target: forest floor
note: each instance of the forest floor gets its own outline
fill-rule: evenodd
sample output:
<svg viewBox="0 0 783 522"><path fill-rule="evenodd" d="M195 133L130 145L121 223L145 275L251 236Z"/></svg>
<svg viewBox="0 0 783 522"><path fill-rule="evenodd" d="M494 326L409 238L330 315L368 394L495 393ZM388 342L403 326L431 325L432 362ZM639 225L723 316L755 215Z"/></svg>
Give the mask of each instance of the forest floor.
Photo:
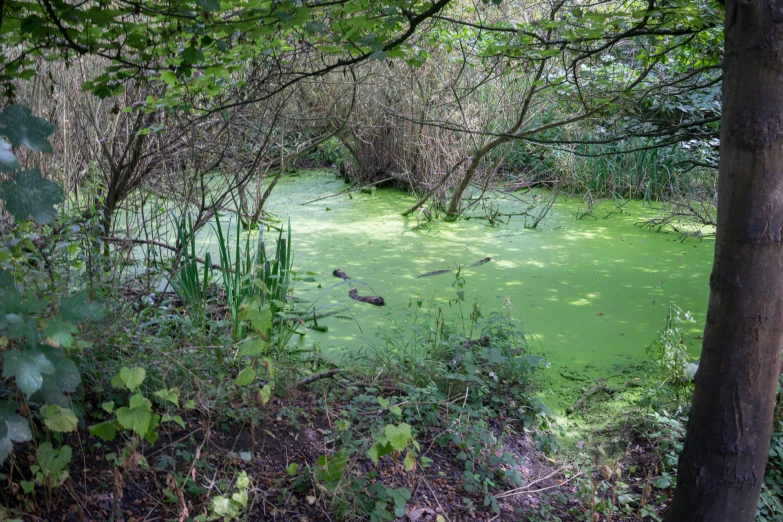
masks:
<svg viewBox="0 0 783 522"><path fill-rule="evenodd" d="M249 422L228 425L220 421L220 412L195 412L185 418L186 427L165 428L154 445L140 446L119 466L115 456L122 452L121 444L89 443L86 429L66 441L75 449L68 486L51 490L54 494L34 504L19 491L20 507L34 520L141 522L159 520L217 519L303 521L352 520L448 521L589 520L655 520L664 506L651 495L651 479L660 475L661 457L654 442L631 430L618 435L629 443L624 454L608 458L597 449L579 445L583 456L593 454L593 463L574 455L550 456L537 448L533 433L509 418L491 418L487 425L497 445L487 445L472 456L475 469L485 464L483 485L466 477L465 445L443 440L445 425L416 433L419 449L415 468L406 470L402 455L394 453L381 458L376 466L367 455L357 451L347 456L338 481L323 475L324 455L334 455L336 447L352 445L338 427L341 421L359 422L360 417L374 415L378 405L357 413L356 400L385 395L391 400L396 387L385 393L380 386L364 387L347 377L310 384L305 391L294 390L285 397L271 399ZM233 484L242 471L249 477L246 506L236 506L236 515L222 515L214 499L231 497L239 491ZM519 474L516 487L497 478L508 471L509 462ZM491 462L490 452L507 457L503 462ZM25 458L24 450L16 458Z"/></svg>

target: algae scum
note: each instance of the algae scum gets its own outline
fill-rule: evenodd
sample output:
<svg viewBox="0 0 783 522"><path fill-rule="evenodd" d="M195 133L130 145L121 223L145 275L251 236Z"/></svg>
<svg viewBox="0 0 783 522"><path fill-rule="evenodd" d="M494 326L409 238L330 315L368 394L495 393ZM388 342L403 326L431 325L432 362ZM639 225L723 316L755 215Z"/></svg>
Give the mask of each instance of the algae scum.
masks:
<svg viewBox="0 0 783 522"><path fill-rule="evenodd" d="M335 303L347 306L354 320L329 317L318 322L329 327L326 333L311 331L302 342L316 343L327 357L348 356L375 342L381 329L403 324L411 303L421 299L457 316L452 300L456 297L455 276L449 272L422 278L418 276L440 270L463 268L466 317L475 299L485 316L510 304L528 340L531 352L542 355L552 365L545 373L544 401L562 413L575 397L565 389L582 387L599 378L642 372L646 348L662 327L669 304L674 303L697 319L685 338L693 356L698 356L708 297L708 282L714 246L713 240L681 242L676 234L651 232L635 224L653 210L631 201L625 213L604 217L615 205L605 202L590 217L577 220L581 200L560 198L536 230L524 229L524 219L515 217L508 224L490 228L485 220L461 220L454 223L436 222L419 228L416 217L404 218L399 214L416 201L412 197L392 189L334 197L302 205L307 201L346 189L342 181L316 173L287 178L278 185L268 205L271 212L291 222L295 265L299 271L315 273L315 282L299 282L296 295L320 304ZM349 299L347 286L331 273L338 268L350 276L361 295L382 295L387 305L379 308ZM501 198L493 204L505 212L519 212L527 206L513 198ZM470 266L489 256L492 261Z"/></svg>

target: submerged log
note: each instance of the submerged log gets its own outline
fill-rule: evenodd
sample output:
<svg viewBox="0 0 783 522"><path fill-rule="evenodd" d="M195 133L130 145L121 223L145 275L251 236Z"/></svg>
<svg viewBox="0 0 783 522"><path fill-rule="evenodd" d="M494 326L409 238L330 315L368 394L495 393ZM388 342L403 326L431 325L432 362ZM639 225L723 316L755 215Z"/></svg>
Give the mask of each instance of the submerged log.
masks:
<svg viewBox="0 0 783 522"><path fill-rule="evenodd" d="M486 257L470 265L470 267L475 267L480 266L486 263L491 261L495 257Z"/></svg>
<svg viewBox="0 0 783 522"><path fill-rule="evenodd" d="M431 272L417 276L417 278L421 278L433 276L447 273L451 273L453 271L450 269L445 269L443 270L439 270Z"/></svg>

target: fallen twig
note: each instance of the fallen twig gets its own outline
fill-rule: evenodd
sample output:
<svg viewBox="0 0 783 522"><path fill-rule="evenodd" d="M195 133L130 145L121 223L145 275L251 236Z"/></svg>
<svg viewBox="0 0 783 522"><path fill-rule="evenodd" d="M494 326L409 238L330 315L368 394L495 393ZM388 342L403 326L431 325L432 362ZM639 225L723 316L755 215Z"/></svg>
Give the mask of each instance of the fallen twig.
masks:
<svg viewBox="0 0 783 522"><path fill-rule="evenodd" d="M312 375L299 381L296 385L296 387L300 387L318 380L334 376L338 373L344 370L340 368L336 368L327 371Z"/></svg>

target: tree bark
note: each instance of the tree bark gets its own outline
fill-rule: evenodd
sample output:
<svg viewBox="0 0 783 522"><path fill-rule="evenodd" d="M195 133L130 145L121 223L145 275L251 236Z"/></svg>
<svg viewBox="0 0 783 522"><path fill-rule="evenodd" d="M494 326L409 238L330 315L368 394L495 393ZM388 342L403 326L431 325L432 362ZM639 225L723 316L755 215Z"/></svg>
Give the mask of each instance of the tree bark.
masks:
<svg viewBox="0 0 783 522"><path fill-rule="evenodd" d="M709 305L700 366L697 372L694 397L684 449L680 457L678 479L673 503L666 516L666 522L684 521L735 522L753 521L768 456L775 398L783 348L783 0L727 0L726 5L725 41L717 235Z"/></svg>

